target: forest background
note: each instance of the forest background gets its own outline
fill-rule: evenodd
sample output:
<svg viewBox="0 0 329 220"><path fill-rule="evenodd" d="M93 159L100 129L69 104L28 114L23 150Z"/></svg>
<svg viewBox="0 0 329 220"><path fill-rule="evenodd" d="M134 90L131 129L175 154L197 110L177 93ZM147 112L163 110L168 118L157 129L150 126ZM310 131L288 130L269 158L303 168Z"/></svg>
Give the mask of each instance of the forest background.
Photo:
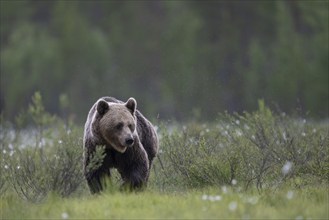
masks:
<svg viewBox="0 0 329 220"><path fill-rule="evenodd" d="M213 120L222 111L235 112L252 111L258 108L257 101L261 99L285 112L290 113L301 110L311 118L328 118L328 1L136 1L13 1L1 0L1 65L0 110L6 118L11 119L26 107L35 91L40 91L46 110L79 123L83 123L91 106L99 97L109 95L124 100L132 96L137 99L139 108L150 118L186 120L192 119Z"/></svg>

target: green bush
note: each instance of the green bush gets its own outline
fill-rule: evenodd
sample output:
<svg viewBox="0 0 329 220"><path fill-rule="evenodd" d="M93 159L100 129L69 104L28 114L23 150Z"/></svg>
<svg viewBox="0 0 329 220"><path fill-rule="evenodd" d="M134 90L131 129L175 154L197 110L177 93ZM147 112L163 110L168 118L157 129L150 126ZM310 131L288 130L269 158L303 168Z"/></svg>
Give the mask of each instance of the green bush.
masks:
<svg viewBox="0 0 329 220"><path fill-rule="evenodd" d="M253 113L245 113L241 115L221 114L216 123L204 125L194 124L183 126L182 131L175 130L170 133L165 129L161 134L161 152L159 156L163 161L164 179L170 177L173 185L182 184L193 187L197 187L209 185L238 185L245 188L254 187L260 190L264 187L278 187L289 180L296 180L305 179L304 183L297 181L299 186L309 181L315 183L328 182L328 170L329 158L328 151L325 146L329 145L327 127L303 120L288 117L284 113L275 114L260 101L259 110Z"/></svg>
<svg viewBox="0 0 329 220"><path fill-rule="evenodd" d="M46 112L43 106L41 95L36 92L32 99L32 103L29 107L28 111L20 114L17 118L15 126L13 126L8 123L2 123L1 127L4 132L1 137L2 168L3 174L1 180L1 194L9 188L14 191L23 198L34 202L38 202L45 198L49 192L53 192L63 196L68 196L77 191L84 181L82 169L82 130L76 127L67 127L65 123L60 119ZM32 127L25 127L26 121L30 123Z"/></svg>

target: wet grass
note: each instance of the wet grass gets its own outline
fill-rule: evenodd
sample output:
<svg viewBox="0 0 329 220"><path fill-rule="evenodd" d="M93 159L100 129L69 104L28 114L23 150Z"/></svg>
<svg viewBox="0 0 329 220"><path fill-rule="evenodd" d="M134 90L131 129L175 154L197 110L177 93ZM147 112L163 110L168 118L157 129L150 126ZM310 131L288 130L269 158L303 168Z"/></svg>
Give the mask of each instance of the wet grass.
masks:
<svg viewBox="0 0 329 220"><path fill-rule="evenodd" d="M328 211L328 189L325 187L296 190L283 189L277 190L268 190L260 194L256 191L240 192L233 188L229 187L222 187L220 188L212 187L204 189L193 189L185 191L165 193L158 192L151 189L138 193L106 192L97 196L92 196L88 195L81 197L74 198L74 197L64 199L55 195L49 195L44 202L37 204L21 200L14 195L8 196L1 199L1 210L3 219L161 219L167 218L176 219L226 219L230 218L241 219L325 219L329 218Z"/></svg>

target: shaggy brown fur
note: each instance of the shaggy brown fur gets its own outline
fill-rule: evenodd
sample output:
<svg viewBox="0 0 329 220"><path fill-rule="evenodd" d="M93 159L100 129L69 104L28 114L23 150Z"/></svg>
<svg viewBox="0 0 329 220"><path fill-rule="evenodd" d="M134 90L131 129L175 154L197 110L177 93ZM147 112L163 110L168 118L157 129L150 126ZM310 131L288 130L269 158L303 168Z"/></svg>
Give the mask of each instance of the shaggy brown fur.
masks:
<svg viewBox="0 0 329 220"><path fill-rule="evenodd" d="M90 189L92 193L96 193L102 190L103 187L101 179L106 176L110 176L110 168L116 168L119 172L126 187L133 188L140 188L146 185L149 175L152 162L157 153L158 147L158 139L154 127L136 108L137 104L135 99L131 98L125 103L114 98L110 97L103 97L94 104L89 112L85 126L84 137L84 161L85 175ZM87 169L90 161L90 156L95 152L95 148L100 145L105 146L105 157L100 167L93 170Z"/></svg>

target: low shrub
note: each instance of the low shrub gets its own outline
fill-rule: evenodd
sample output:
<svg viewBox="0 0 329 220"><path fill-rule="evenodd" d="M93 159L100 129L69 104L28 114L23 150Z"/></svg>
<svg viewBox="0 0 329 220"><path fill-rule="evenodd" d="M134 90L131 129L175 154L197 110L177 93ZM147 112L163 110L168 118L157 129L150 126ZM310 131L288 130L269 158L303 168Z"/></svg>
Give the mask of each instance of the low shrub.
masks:
<svg viewBox="0 0 329 220"><path fill-rule="evenodd" d="M14 126L8 123L2 123L0 129L4 131L1 136L1 154L2 162L1 167L2 175L0 184L2 193L9 189L15 192L24 199L35 202L38 202L45 198L49 192L53 192L63 196L68 196L77 191L79 187L83 185L84 181L82 169L82 130L74 126L70 127L60 119L51 115L44 110L40 94L36 93L30 106L28 111L19 115ZM23 126L26 119L31 124L32 128Z"/></svg>
<svg viewBox="0 0 329 220"><path fill-rule="evenodd" d="M172 178L174 184L185 184L192 187L197 187L211 185L238 185L247 189L253 186L260 190L265 186L272 187L278 187L287 180L298 179L307 179L304 183L297 181L299 186L311 180L314 183L328 182L328 172L329 156L327 146L329 147L328 126L309 122L304 119L300 120L289 117L284 114L275 114L260 101L258 111L253 113L235 114L221 114L215 123L202 125L193 123L184 126L169 133L167 129L162 129L161 138L161 152L159 156L163 161L164 178Z"/></svg>

